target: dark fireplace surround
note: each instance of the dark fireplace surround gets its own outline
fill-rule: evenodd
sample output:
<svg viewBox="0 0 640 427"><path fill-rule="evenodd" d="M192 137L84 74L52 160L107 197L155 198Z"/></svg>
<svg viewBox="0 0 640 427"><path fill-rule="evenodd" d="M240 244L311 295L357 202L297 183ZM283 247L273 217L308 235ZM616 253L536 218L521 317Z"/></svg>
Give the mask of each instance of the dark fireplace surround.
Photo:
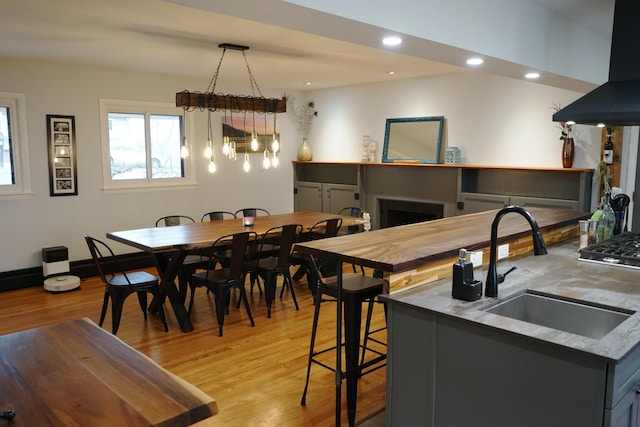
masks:
<svg viewBox="0 0 640 427"><path fill-rule="evenodd" d="M433 220L443 218L444 204L440 204L424 202L412 200L386 199L378 199L378 213L380 228L384 228Z"/></svg>

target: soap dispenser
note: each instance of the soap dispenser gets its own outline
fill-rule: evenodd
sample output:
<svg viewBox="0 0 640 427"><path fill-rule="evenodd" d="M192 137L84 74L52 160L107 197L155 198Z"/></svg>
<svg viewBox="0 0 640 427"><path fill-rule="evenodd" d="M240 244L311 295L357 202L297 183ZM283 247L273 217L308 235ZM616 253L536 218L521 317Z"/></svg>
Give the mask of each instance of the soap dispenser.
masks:
<svg viewBox="0 0 640 427"><path fill-rule="evenodd" d="M473 265L471 262L467 262L467 249L460 249L458 262L453 264L453 272L452 277L453 281L452 290L452 297L458 299L469 301L474 301L480 299L482 294L482 281L474 279L473 269Z"/></svg>

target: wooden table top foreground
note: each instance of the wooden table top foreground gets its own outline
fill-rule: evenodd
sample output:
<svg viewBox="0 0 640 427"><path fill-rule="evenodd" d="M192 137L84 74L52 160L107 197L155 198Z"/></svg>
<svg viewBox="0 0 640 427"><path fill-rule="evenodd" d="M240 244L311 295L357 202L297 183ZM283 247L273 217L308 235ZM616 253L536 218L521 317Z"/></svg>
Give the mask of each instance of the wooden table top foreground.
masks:
<svg viewBox="0 0 640 427"><path fill-rule="evenodd" d="M98 427L103 426L187 426L218 413L216 402L197 388L162 368L149 358L85 318L77 320L0 336L0 412L12 409L17 413L9 426L51 426L70 425Z"/></svg>
<svg viewBox="0 0 640 427"><path fill-rule="evenodd" d="M163 252L207 248L219 237L224 235L246 231L252 231L260 235L273 227L289 224L301 224L304 231L308 231L313 225L322 220L339 217L343 219L342 228L364 223L362 218L319 212L297 212L293 213L277 214L267 216L259 216L255 217L253 226L243 226L241 218L196 223L170 227L157 227L111 232L106 234L108 238L137 248L147 252Z"/></svg>
<svg viewBox="0 0 640 427"><path fill-rule="evenodd" d="M492 210L418 223L387 228L344 236L301 243L296 245L296 249L320 258L327 257L392 273L406 271L420 266L425 263L457 255L459 249L477 250L489 246L491 234L491 225L498 210ZM536 220L541 231L574 224L578 227L578 220L590 217L590 213L540 208L526 208ZM526 220L519 214L509 213L502 218L498 225L498 237L500 242L529 235L532 230Z"/></svg>

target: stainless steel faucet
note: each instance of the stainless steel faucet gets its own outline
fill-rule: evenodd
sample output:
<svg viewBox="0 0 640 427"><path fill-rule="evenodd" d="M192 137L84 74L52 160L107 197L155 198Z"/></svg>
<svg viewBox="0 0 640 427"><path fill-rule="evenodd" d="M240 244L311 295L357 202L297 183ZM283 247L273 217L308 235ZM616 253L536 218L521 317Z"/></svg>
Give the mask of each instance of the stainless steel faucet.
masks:
<svg viewBox="0 0 640 427"><path fill-rule="evenodd" d="M509 212L513 212L521 214L527 220L531 227L534 247L534 255L542 255L547 254L546 246L535 218L525 209L521 207L510 205L498 211L492 223L491 230L490 259L485 287L485 296L490 297L497 297L498 293L498 283L499 283L497 271L497 233L498 225L502 217Z"/></svg>

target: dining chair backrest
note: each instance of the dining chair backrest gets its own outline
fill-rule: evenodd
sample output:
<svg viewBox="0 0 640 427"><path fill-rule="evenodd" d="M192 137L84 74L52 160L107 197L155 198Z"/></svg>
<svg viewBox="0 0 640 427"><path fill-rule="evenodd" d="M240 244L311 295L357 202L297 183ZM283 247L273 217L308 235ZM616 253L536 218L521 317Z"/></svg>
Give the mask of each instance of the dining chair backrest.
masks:
<svg viewBox="0 0 640 427"><path fill-rule="evenodd" d="M226 211L211 211L213 212L208 212L203 215L200 222L213 221L228 219L232 219L237 217L234 213Z"/></svg>
<svg viewBox="0 0 640 427"><path fill-rule="evenodd" d="M362 214L362 210L358 207L347 207L339 210L339 215L344 215L354 217L360 217ZM347 226L346 234L353 234L361 231L361 227L357 225Z"/></svg>
<svg viewBox="0 0 640 427"><path fill-rule="evenodd" d="M107 284L109 279L116 274L122 274L130 285L131 283L126 274L119 266L114 253L110 247L104 242L98 239L85 235L84 237L97 270L102 281Z"/></svg>
<svg viewBox="0 0 640 427"><path fill-rule="evenodd" d="M157 227L170 226L174 226L187 223L195 223L194 219L188 216L184 215L170 215L159 218L156 222L155 226Z"/></svg>
<svg viewBox="0 0 640 427"><path fill-rule="evenodd" d="M274 244L278 247L278 268L287 268L289 264L289 257L291 253L293 245L304 228L301 224L287 224L270 228L263 234L259 241L259 257L265 252L264 248L269 247L270 251Z"/></svg>
<svg viewBox="0 0 640 427"><path fill-rule="evenodd" d="M260 208L245 208L239 210L234 213L237 218L240 214L242 218L243 217L255 217L260 215L263 216L270 216L270 214L267 210Z"/></svg>
<svg viewBox="0 0 640 427"><path fill-rule="evenodd" d="M212 271L215 264L216 251L222 247L230 247L231 251L231 255L229 263L229 280L241 280L243 276L244 263L248 245L250 241L257 241L257 233L253 232L238 232L219 237L212 245L212 261L210 264L213 266L208 271Z"/></svg>
<svg viewBox="0 0 640 427"><path fill-rule="evenodd" d="M344 208L339 211L339 215L345 215L355 217L360 217L362 212L360 208L358 207L348 207Z"/></svg>
<svg viewBox="0 0 640 427"><path fill-rule="evenodd" d="M332 218L328 219L322 220L316 223L311 227L307 236L307 240L316 240L324 238L335 237L341 228L342 220L341 218Z"/></svg>

